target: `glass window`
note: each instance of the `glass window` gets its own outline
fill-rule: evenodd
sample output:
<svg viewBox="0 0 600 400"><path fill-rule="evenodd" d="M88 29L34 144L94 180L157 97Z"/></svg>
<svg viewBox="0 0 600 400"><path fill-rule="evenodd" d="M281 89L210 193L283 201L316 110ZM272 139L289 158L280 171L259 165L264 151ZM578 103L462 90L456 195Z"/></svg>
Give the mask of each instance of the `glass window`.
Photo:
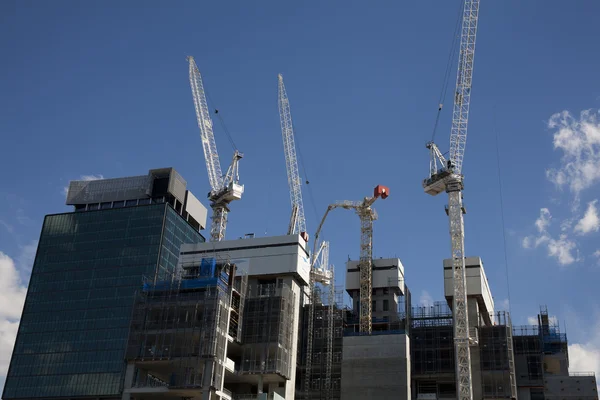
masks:
<svg viewBox="0 0 600 400"><path fill-rule="evenodd" d="M20 331L16 341L14 356L11 362L11 374L6 381L5 398L26 397L51 397L104 396L118 397L125 366L123 355L126 349L134 294L141 286L143 276L152 277L157 271L157 264L167 271L174 271L177 264L178 250L182 243L201 243L205 239L165 203L144 207L110 208L93 213L83 212L50 215L45 218L33 269L26 307L23 312ZM137 199L132 202L114 202L120 206L137 204ZM99 203L90 207L100 208Z"/></svg>
<svg viewBox="0 0 600 400"><path fill-rule="evenodd" d="M133 200L127 200L125 204L126 207L132 206L136 206L137 204L137 199Z"/></svg>
<svg viewBox="0 0 600 400"><path fill-rule="evenodd" d="M389 301L387 300L383 300L383 311L389 311Z"/></svg>
<svg viewBox="0 0 600 400"><path fill-rule="evenodd" d="M372 310L373 312L377 311L376 306L377 301L376 300L372 300Z"/></svg>

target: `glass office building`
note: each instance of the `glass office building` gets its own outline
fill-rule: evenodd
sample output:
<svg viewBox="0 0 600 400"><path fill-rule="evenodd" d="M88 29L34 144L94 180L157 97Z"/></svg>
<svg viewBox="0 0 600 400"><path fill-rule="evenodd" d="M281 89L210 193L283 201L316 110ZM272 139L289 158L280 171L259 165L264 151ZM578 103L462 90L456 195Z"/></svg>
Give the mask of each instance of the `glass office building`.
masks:
<svg viewBox="0 0 600 400"><path fill-rule="evenodd" d="M125 366L124 359L135 291L140 289L143 279L160 279L176 270L180 244L204 242L199 230L204 226L206 215L185 188L185 182L171 169L151 170L146 179L138 179L138 198L133 198L131 187L124 191L128 179L98 181L77 194L83 201L67 202L75 206L75 212L45 216L24 308L3 394L3 399L50 398L68 398L84 396L121 398ZM183 193L180 189L171 190L165 179L183 182ZM76 183L71 184L70 192L78 189Z"/></svg>

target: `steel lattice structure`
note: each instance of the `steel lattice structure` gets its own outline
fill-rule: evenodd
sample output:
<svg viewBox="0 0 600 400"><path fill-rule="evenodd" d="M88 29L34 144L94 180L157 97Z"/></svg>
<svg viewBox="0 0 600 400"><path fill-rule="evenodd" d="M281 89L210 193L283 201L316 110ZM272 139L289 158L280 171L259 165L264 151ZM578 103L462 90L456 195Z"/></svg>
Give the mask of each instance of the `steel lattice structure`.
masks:
<svg viewBox="0 0 600 400"><path fill-rule="evenodd" d="M235 150L232 162L229 167L225 176L223 177L213 131L213 125L208 108L202 78L193 57L189 56L189 76L198 125L200 132L211 190L208 196L213 210L211 229L211 241L219 241L224 240L229 210L228 204L232 201L241 199L244 189L243 185L239 184L238 162L244 156L239 151Z"/></svg>
<svg viewBox="0 0 600 400"><path fill-rule="evenodd" d="M301 181L299 173L292 120L290 106L282 75L278 74L278 103L286 164L287 175L290 192L290 199L294 216L291 224L293 227L287 234L296 234L306 232L306 225L301 187Z"/></svg>
<svg viewBox="0 0 600 400"><path fill-rule="evenodd" d="M308 309L308 318L306 362L304 381L304 391L306 400L310 399L310 393L311 387L313 348L314 332L314 325L315 305L320 302L317 293L316 286L317 280L322 283L330 285L330 290L333 290L333 268L330 268L329 261L329 242L323 240L318 250L314 252L311 264L311 270L309 276L309 293L310 301ZM329 381L331 381L331 366L329 366ZM334 303L330 303L329 306L331 309L330 313L333 314L332 308ZM332 352L329 346L327 351ZM331 339L331 346L334 344ZM331 363L332 361L332 353L331 355Z"/></svg>
<svg viewBox="0 0 600 400"><path fill-rule="evenodd" d="M317 242L320 232L328 214L332 210L338 208L350 209L355 211L361 220L361 239L359 265L359 278L360 282L359 329L361 333L370 335L372 330L372 249L373 221L377 219L377 213L371 207L374 202L380 197L384 200L389 194L389 188L379 185L374 190L374 195L371 197L366 197L361 201L342 201L331 204L324 215L315 234L315 247Z"/></svg>
<svg viewBox="0 0 600 400"><path fill-rule="evenodd" d="M469 327L466 284L464 240L464 207L462 201L463 180L462 167L466 143L477 27L480 0L465 0L463 9L460 47L450 142L450 157L447 161L433 142L427 144L431 154L430 171L429 177L423 183L426 193L436 195L445 190L448 194L448 207L447 212L449 217L453 268L453 309L456 364L457 400L473 400L471 367ZM438 163L442 167L438 170Z"/></svg>
<svg viewBox="0 0 600 400"><path fill-rule="evenodd" d="M325 380L326 398L327 400L331 399L333 390L332 383L333 352L334 324L334 309L335 297L334 274L334 267L332 264L329 269L331 272L331 276L330 283L328 287L328 305L327 314L328 312L327 321L328 323L326 341L327 339L326 352L326 369Z"/></svg>

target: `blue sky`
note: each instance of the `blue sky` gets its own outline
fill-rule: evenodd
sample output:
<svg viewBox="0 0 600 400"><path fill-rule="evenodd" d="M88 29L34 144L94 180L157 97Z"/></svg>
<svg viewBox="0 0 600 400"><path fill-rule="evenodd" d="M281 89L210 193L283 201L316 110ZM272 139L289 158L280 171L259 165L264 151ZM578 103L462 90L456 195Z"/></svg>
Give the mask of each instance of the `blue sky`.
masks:
<svg viewBox="0 0 600 400"><path fill-rule="evenodd" d="M20 313L17 300L22 298L44 214L70 211L64 204L64 186L83 176L117 177L147 173L147 169L173 165L183 176L201 199L209 188L187 74L186 55L194 55L208 91L244 157L239 171L246 188L243 201L233 204L227 237L235 238L249 232L272 235L286 232L290 208L277 104L277 73L283 74L290 99L296 134L318 215L314 213L308 186L303 189L310 233L330 202L346 199L357 200L369 194L376 183L390 186L391 196L375 205L381 219L375 222L375 257L400 257L405 267L406 279L416 301L443 300L442 259L449 256L448 222L444 212L445 196L431 198L423 193L420 183L429 169L425 143L430 139L459 3L458 0L430 2L193 2L75 2L4 1L0 3L0 131L2 136L0 167L5 172L0 191L0 263L4 278L0 282L0 329L3 333L0 370L3 375ZM544 303L566 329L572 344L572 369L600 371L600 307L596 287L600 277L598 217L594 201L600 197L600 85L597 74L600 3L591 0L574 2L504 0L482 2L476 55L469 134L465 159L466 254L482 256L497 306L506 306L508 296L500 207L495 137L498 133L505 218L511 308L514 324L525 324ZM359 256L359 224L357 216L341 211L329 217L324 234L331 242L331 258L341 279L346 258ZM441 148L447 151L455 71L436 138ZM219 123L215 121L217 143L224 166L233 152Z"/></svg>

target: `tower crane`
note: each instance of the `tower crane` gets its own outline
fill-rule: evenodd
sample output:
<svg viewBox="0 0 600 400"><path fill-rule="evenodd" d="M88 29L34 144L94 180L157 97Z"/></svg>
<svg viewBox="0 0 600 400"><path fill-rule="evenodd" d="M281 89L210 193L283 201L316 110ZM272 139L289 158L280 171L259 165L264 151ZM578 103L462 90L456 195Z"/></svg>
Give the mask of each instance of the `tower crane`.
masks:
<svg viewBox="0 0 600 400"><path fill-rule="evenodd" d="M445 158L434 142L429 142L426 147L430 150L430 170L428 178L423 181L424 192L434 196L445 190L448 194L448 205L446 211L449 217L452 256L453 286L453 308L457 396L458 400L473 400L471 365L469 346L475 342L469 335L469 325L467 305L464 241L464 222L463 215L465 211L462 201L463 180L462 167L466 141L476 37L480 0L464 0L457 76L450 141L449 160Z"/></svg>
<svg viewBox="0 0 600 400"><path fill-rule="evenodd" d="M278 74L278 102L288 181L292 210L287 235L300 234L307 242L308 240L301 188L301 180L299 175L290 105L282 75ZM318 300L316 295L315 284L318 282L329 287L329 303L328 315L333 316L334 283L333 270L329 264L329 242L322 241L318 250L314 247L311 262L309 276L308 295L309 299L308 318L307 355L304 382L305 397L310 398L314 320L315 306ZM331 383L331 366L333 354L332 326L328 334L332 337L327 343L326 389ZM332 325L334 319L330 318L329 324Z"/></svg>
<svg viewBox="0 0 600 400"><path fill-rule="evenodd" d="M374 188L374 192L372 197L366 197L361 201L341 201L329 205L321 221L315 234L314 243L314 247L316 248L318 237L328 214L334 209L339 208L354 210L360 218L361 224L361 239L359 265L360 297L360 303L359 329L361 333L371 334L372 324L372 305L371 301L372 291L372 251L373 229L373 221L377 219L377 213L371 207L378 198L386 199L389 194L389 188L383 185L379 185Z"/></svg>
<svg viewBox="0 0 600 400"><path fill-rule="evenodd" d="M288 235L293 234L302 234L307 232L306 225L299 172L297 160L292 120L290 106L282 75L278 74L278 103L283 141L286 166L292 211L288 231Z"/></svg>
<svg viewBox="0 0 600 400"><path fill-rule="evenodd" d="M221 168L213 131L213 124L210 116L206 99L201 75L193 57L188 56L189 68L189 76L198 125L200 131L211 191L207 194L213 212L211 226L211 241L220 241L224 239L229 211L229 203L236 200L240 200L245 187L239 183L238 162L244 156L236 149L231 163L224 177Z"/></svg>

